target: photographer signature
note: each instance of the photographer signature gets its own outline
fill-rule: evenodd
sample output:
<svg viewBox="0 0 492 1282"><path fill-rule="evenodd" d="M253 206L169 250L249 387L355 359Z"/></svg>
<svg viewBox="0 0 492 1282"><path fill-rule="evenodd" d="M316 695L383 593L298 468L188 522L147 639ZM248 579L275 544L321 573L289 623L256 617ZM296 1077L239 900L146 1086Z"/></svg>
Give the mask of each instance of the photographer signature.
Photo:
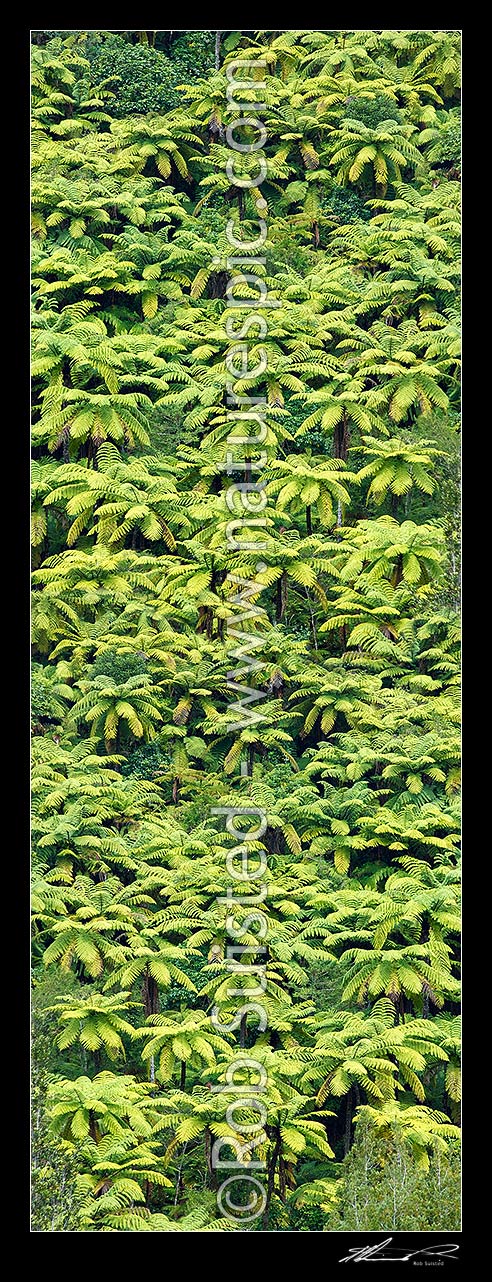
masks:
<svg viewBox="0 0 492 1282"><path fill-rule="evenodd" d="M338 1262L383 1260L404 1262L419 1256L433 1256L441 1258L453 1258L454 1253L458 1252L458 1244L452 1243L433 1244L415 1251L408 1251L409 1248L394 1246L387 1250L394 1239L389 1237L381 1243L360 1248L355 1247L351 1248L348 1255L343 1258Z"/></svg>

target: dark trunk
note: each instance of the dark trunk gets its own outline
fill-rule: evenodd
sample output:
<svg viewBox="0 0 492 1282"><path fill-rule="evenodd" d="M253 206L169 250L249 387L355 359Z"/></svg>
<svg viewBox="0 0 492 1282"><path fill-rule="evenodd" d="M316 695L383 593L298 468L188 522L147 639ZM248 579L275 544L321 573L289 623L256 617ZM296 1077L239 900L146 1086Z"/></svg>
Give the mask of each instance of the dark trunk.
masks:
<svg viewBox="0 0 492 1282"><path fill-rule="evenodd" d="M274 697L283 700L284 688L285 685L283 675L278 669L273 674L269 682L267 683L266 688L269 694Z"/></svg>
<svg viewBox="0 0 492 1282"><path fill-rule="evenodd" d="M312 533L312 526L311 511L311 507L308 505L306 508L306 521L307 533L309 537Z"/></svg>
<svg viewBox="0 0 492 1282"><path fill-rule="evenodd" d="M229 279L228 272L217 272L210 275L207 287L207 292L206 296L212 298L224 298L226 295L226 290Z"/></svg>
<svg viewBox="0 0 492 1282"><path fill-rule="evenodd" d="M399 585L402 580L403 576L403 562L401 554L397 559L391 581L393 587L395 588Z"/></svg>
<svg viewBox="0 0 492 1282"><path fill-rule="evenodd" d="M144 539L142 535L140 530L135 526L132 532L131 541L131 546L133 550L143 550L144 544Z"/></svg>
<svg viewBox="0 0 492 1282"><path fill-rule="evenodd" d="M344 1139L344 1153L345 1157L349 1153L351 1145L352 1119L353 1097L353 1088L351 1087L347 1093L346 1102L345 1124Z"/></svg>
<svg viewBox="0 0 492 1282"><path fill-rule="evenodd" d="M247 1014L242 1014L240 1022L240 1027L239 1031L240 1035L240 1048L243 1049L246 1047L247 1021Z"/></svg>
<svg viewBox="0 0 492 1282"><path fill-rule="evenodd" d="M347 416L344 410L341 422L336 427L334 432L333 449L334 457L346 461L350 444L350 433L349 433Z"/></svg>
<svg viewBox="0 0 492 1282"><path fill-rule="evenodd" d="M284 570L277 581L276 615L276 620L277 622L281 621L284 616L287 602L287 574Z"/></svg>
<svg viewBox="0 0 492 1282"><path fill-rule="evenodd" d="M151 975L147 964L146 970L144 974L142 986L142 998L146 1017L159 1012L159 993L158 984Z"/></svg>
<svg viewBox="0 0 492 1282"><path fill-rule="evenodd" d="M89 468L92 464L93 470L97 470L96 449L93 441L91 437L88 437L85 448L85 452Z"/></svg>
<svg viewBox="0 0 492 1282"><path fill-rule="evenodd" d="M186 1061L181 1061L180 1076L180 1090L184 1091L186 1083Z"/></svg>
<svg viewBox="0 0 492 1282"><path fill-rule="evenodd" d="M280 828L276 828L268 827L265 834L264 838L267 849L272 854L278 855L282 853L282 836Z"/></svg>
<svg viewBox="0 0 492 1282"><path fill-rule="evenodd" d="M279 1165L279 1188L280 1198L283 1203L286 1199L286 1169L283 1157L280 1154Z"/></svg>
<svg viewBox="0 0 492 1282"><path fill-rule="evenodd" d="M277 1125L275 1129L275 1141L268 1169L268 1177L265 1208L263 1215L263 1227L267 1229L269 1208L274 1189L275 1174L277 1162L281 1151L281 1138L280 1129Z"/></svg>
<svg viewBox="0 0 492 1282"><path fill-rule="evenodd" d="M212 1190L216 1190L218 1186L218 1182L216 1172L212 1164L212 1136L209 1127L207 1126L204 1133L206 1166L208 1175L208 1182Z"/></svg>
<svg viewBox="0 0 492 1282"><path fill-rule="evenodd" d="M215 36L215 71L219 70L220 66L220 47L222 31L216 31Z"/></svg>

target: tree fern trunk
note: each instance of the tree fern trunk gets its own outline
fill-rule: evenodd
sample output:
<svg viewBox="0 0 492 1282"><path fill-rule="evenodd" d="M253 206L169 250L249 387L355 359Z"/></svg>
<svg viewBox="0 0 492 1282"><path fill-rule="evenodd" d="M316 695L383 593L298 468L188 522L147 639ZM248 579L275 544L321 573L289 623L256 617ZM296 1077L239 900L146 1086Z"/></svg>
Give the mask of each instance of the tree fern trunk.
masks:
<svg viewBox="0 0 492 1282"><path fill-rule="evenodd" d="M286 1199L286 1169L283 1157L280 1154L279 1163L279 1188L280 1198L283 1203Z"/></svg>
<svg viewBox="0 0 492 1282"><path fill-rule="evenodd" d="M348 420L346 412L344 410L340 423L335 427L333 442L333 451L334 457L346 461L350 444L350 434L348 426Z"/></svg>
<svg viewBox="0 0 492 1282"><path fill-rule="evenodd" d="M209 1183L212 1190L216 1190L218 1186L218 1181L216 1172L212 1164L212 1135L209 1127L207 1126L204 1133L206 1168L207 1170Z"/></svg>
<svg viewBox="0 0 492 1282"><path fill-rule="evenodd" d="M99 1142L99 1133L95 1117L95 1115L91 1109L89 1116L89 1132L91 1137L96 1144Z"/></svg>
<svg viewBox="0 0 492 1282"><path fill-rule="evenodd" d="M403 562L401 554L397 559L394 571L391 578L391 585L395 588L399 585L402 580L403 576Z"/></svg>
<svg viewBox="0 0 492 1282"><path fill-rule="evenodd" d="M280 1129L277 1125L275 1128L275 1140L273 1149L268 1168L268 1177L265 1208L263 1215L263 1225L265 1229L268 1224L269 1209L274 1189L275 1174L277 1163L281 1150L281 1138Z"/></svg>
<svg viewBox="0 0 492 1282"><path fill-rule="evenodd" d="M287 574L284 570L277 581L276 615L276 620L277 622L281 621L285 613L287 601Z"/></svg>
<svg viewBox="0 0 492 1282"><path fill-rule="evenodd" d="M159 991L158 984L151 975L148 964L145 971L142 986L142 999L144 1007L145 1016L148 1017L159 1012Z"/></svg>
<svg viewBox="0 0 492 1282"><path fill-rule="evenodd" d="M353 1095L353 1090L350 1086L346 1099L345 1127L344 1136L344 1153L345 1157L349 1153L351 1145L352 1119Z"/></svg>

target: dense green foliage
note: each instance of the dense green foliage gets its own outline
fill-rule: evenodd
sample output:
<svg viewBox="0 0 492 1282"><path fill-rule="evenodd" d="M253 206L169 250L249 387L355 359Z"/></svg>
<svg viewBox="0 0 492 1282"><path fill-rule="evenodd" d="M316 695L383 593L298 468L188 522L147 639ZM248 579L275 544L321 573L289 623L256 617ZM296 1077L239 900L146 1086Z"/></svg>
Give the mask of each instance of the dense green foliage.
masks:
<svg viewBox="0 0 492 1282"><path fill-rule="evenodd" d="M172 56L168 57L163 52L144 44L130 44L118 35L109 35L103 42L99 36L88 41L85 51L91 62L91 78L94 85L108 82L115 93L115 99L109 111L116 117L162 111L180 104L181 96L177 86L207 73L213 66L214 41L212 32L189 32L182 35L172 46Z"/></svg>
<svg viewBox="0 0 492 1282"><path fill-rule="evenodd" d="M335 1211L326 1211L323 1226L324 1231L373 1231L376 1224L382 1229L417 1232L453 1231L460 1225L460 1166L458 1148L451 1143L445 1153L434 1152L428 1170L423 1170L415 1163L411 1145L395 1132L379 1136L362 1118L354 1145L342 1164L342 1177L338 1205Z"/></svg>
<svg viewBox="0 0 492 1282"><path fill-rule="evenodd" d="M218 1086L239 1047L252 1051L268 1072L263 1156L268 1190L266 1212L251 1232L458 1228L459 1044L459 36L451 30L217 33L35 33L33 44L33 733L34 1231L223 1231L235 1227L217 1209L212 1139L231 1136ZM230 296L226 225L231 216L244 239L255 239L258 196L267 201L265 264L252 258L247 297L264 281L278 308L259 307L268 336L249 331L250 368L265 348L267 370L232 378L233 395L266 397L266 442L251 447L250 467L266 486L265 526L248 551L227 548L228 487L243 480L240 445L226 471ZM268 815L265 835L249 846L267 852L267 1030L260 1033L254 1012L220 1035L209 1017L215 1005L225 1026L238 1010L226 961L230 835L213 809L253 802ZM266 181L248 193L228 177L226 66L237 55L265 59ZM254 581L259 667L244 679L262 695L262 720L239 730L227 677L237 660L238 583ZM243 905L234 909L253 950L258 941ZM240 161L252 174L255 156Z"/></svg>

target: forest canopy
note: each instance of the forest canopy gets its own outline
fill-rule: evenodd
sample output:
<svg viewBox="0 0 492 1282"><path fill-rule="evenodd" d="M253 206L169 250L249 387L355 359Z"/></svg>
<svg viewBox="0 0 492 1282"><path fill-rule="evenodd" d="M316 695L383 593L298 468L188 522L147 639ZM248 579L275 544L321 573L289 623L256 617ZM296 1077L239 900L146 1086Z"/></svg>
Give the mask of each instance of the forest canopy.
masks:
<svg viewBox="0 0 492 1282"><path fill-rule="evenodd" d="M457 31L41 31L32 33L32 432L33 1231L41 1232L440 1230L459 1228L459 864L460 41ZM262 152L231 151L231 69L238 60L253 69L241 95L263 127ZM236 828L223 817L249 809L265 821L242 834L241 858L263 868L261 912L254 879L230 897ZM245 1084L248 1056L264 1073L260 1122L247 1098L230 1114L232 1072ZM263 978L264 1021L240 999L252 984L237 947ZM236 1220L225 1212L219 1189L237 1154ZM263 1187L261 1214L248 1223L247 1169ZM238 537L249 492L258 527ZM251 146L256 128L244 116L235 138Z"/></svg>

